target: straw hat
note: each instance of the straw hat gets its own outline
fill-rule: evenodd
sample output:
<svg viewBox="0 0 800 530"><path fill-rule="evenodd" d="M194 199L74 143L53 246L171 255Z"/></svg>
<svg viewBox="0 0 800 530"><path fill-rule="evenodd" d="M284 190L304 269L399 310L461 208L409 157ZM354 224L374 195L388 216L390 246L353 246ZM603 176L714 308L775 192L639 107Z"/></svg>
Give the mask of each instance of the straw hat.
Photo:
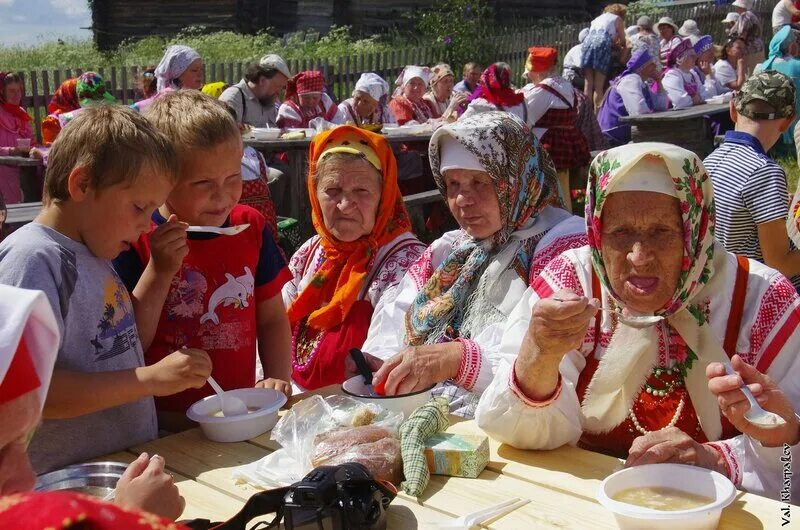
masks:
<svg viewBox="0 0 800 530"><path fill-rule="evenodd" d="M722 21L722 23L737 23L740 17L738 13L734 12L728 12L726 16Z"/></svg>
<svg viewBox="0 0 800 530"><path fill-rule="evenodd" d="M672 19L673 18L669 17L665 16L665 17L660 18L656 26L658 28L663 25L667 25L672 26L676 33L678 32L679 28Z"/></svg>
<svg viewBox="0 0 800 530"><path fill-rule="evenodd" d="M737 7L748 10L751 10L753 6L753 0L735 0L731 5L735 7Z"/></svg>
<svg viewBox="0 0 800 530"><path fill-rule="evenodd" d="M688 37L695 35L695 36L699 36L700 32L699 28L697 24L694 20L687 19L682 25L678 32L681 36Z"/></svg>

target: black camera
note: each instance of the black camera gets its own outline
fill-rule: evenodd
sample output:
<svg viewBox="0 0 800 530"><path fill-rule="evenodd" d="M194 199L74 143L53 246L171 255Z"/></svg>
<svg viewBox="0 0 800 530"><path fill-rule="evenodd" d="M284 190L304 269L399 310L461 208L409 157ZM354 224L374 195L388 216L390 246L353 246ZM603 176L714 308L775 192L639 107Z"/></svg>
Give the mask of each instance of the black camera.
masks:
<svg viewBox="0 0 800 530"><path fill-rule="evenodd" d="M284 496L284 525L287 530L381 530L386 528L386 510L396 494L396 490L390 484L375 481L365 467L358 463L347 463L339 466L321 466L313 470L301 481L294 484Z"/></svg>

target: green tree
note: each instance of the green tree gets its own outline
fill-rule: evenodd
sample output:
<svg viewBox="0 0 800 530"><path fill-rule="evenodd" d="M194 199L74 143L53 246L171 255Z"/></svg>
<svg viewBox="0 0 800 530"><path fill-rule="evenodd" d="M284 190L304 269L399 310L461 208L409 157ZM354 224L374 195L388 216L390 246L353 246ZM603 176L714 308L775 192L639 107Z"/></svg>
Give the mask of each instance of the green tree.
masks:
<svg viewBox="0 0 800 530"><path fill-rule="evenodd" d="M430 9L421 11L414 15L416 33L424 37L444 45L446 59L455 68L469 61L475 61L485 65L491 62L496 54L490 38L489 29L493 26L494 18L493 10L485 0L435 0Z"/></svg>

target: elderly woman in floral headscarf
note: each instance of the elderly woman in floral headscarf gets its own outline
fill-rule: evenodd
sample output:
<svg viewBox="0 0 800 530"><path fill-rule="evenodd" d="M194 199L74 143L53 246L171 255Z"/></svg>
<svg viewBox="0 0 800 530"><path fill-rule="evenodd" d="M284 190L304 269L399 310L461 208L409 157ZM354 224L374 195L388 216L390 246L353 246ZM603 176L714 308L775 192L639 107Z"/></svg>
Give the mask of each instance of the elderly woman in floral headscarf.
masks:
<svg viewBox="0 0 800 530"><path fill-rule="evenodd" d="M481 113L495 111L505 111L513 114L527 124L527 108L524 102L524 95L516 91L511 85L511 70L509 64L499 62L491 65L482 73L478 87L470 97L470 102L466 110L462 115L462 119L469 118Z"/></svg>
<svg viewBox="0 0 800 530"><path fill-rule="evenodd" d="M435 109L437 118L441 118L445 120L455 120L457 112L463 112L466 106L468 96L461 92L454 92L454 73L448 64L441 63L434 66L431 70L432 74L430 82L430 89L423 97Z"/></svg>
<svg viewBox="0 0 800 530"><path fill-rule="evenodd" d="M438 384L435 393L447 396L455 413L471 417L481 391L491 382L496 364L495 352L505 319L524 293L528 283L556 253L585 244L581 220L559 208L548 206L558 192L555 171L548 156L523 122L508 112L487 112L443 126L434 133L429 148L431 167L440 191L461 229L447 233L434 242L400 282L394 296L383 298L373 317L364 347L375 369L382 364L375 376L375 385L385 385L385 392L391 395L419 391Z"/></svg>
<svg viewBox="0 0 800 530"><path fill-rule="evenodd" d="M334 121L339 124L351 123L359 126L364 125L393 124L398 122L388 106L389 85L385 80L375 73L363 73L355 85L352 97L339 104L337 116Z"/></svg>
<svg viewBox="0 0 800 530"><path fill-rule="evenodd" d="M508 320L500 350L500 369L478 406L477 423L493 437L520 449L552 449L568 443L628 459L627 465L672 461L718 470L744 489L775 497L782 486L780 455L786 442L796 456L800 430L794 412L800 404L800 331L800 301L791 283L778 272L750 259L734 256L714 241L714 206L711 180L699 159L691 152L669 144L638 142L601 153L591 165L586 211L587 247L566 251L547 265ZM780 415L787 423L771 429L757 428L742 418L748 407L738 387L745 381L764 408ZM626 317L655 314L663 319L647 327L629 326ZM730 362L737 374L726 377L723 363Z"/></svg>
<svg viewBox="0 0 800 530"><path fill-rule="evenodd" d="M62 84L53 96L48 106L49 115L43 120L42 127L43 144L48 147L55 139L62 129L84 108L100 104L111 104L116 103L116 99L107 91L104 79L98 74L94 72L86 72L75 79L69 79Z"/></svg>
<svg viewBox="0 0 800 530"><path fill-rule="evenodd" d="M0 155L28 156L31 150L30 143L33 137L32 120L30 116L20 105L24 91L21 77L13 73L0 72ZM0 200L4 200L5 204L13 204L22 202L22 195L20 185L20 175L19 168L8 166L0 166ZM28 142L27 148L18 147L19 140Z"/></svg>
<svg viewBox="0 0 800 530"><path fill-rule="evenodd" d="M293 381L302 391L342 382L345 378L345 360L350 349L362 347L375 308L403 277L407 268L419 258L425 248L410 231L411 225L397 183L397 166L391 148L384 137L356 127L344 125L316 135L310 147L308 193L312 207L312 219L317 234L301 246L291 259L289 266L294 278L283 287L283 296L293 331Z"/></svg>
<svg viewBox="0 0 800 530"><path fill-rule="evenodd" d="M135 103L131 106L133 109L143 113L161 93L180 89L201 90L203 86L203 71L204 67L202 58L193 48L183 45L171 45L166 50L162 58L154 71L156 81L157 93L151 97Z"/></svg>
<svg viewBox="0 0 800 530"><path fill-rule="evenodd" d="M411 65L405 67L396 80L397 87L389 105L399 124L403 125L411 120L420 123L424 123L437 117L437 112L433 105L423 97L432 76L431 70L427 67Z"/></svg>
<svg viewBox="0 0 800 530"><path fill-rule="evenodd" d="M277 125L282 128L307 128L312 119L320 118L329 122L334 122L338 109L331 99L325 92L325 81L323 73L318 71L302 71L289 80L286 91L286 99L279 109L278 114Z"/></svg>

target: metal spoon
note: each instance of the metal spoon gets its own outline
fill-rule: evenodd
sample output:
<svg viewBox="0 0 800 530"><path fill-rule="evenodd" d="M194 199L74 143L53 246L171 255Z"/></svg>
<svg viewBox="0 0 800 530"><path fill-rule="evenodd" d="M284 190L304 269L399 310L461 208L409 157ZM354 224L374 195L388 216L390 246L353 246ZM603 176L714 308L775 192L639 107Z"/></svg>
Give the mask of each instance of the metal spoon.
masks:
<svg viewBox="0 0 800 530"><path fill-rule="evenodd" d="M599 310L608 313L615 314L620 322L625 324L633 328L640 329L650 327L657 324L663 320L664 316L652 315L624 315L621 311L600 307ZM555 297L551 299L560 302L566 302L567 300Z"/></svg>
<svg viewBox="0 0 800 530"><path fill-rule="evenodd" d="M750 404L750 409L743 415L749 422L759 427L769 429L779 427L786 423L783 418L776 414L765 410L760 406L747 385L743 383L740 388ZM737 375L729 362L723 362L727 375Z"/></svg>
<svg viewBox="0 0 800 530"><path fill-rule="evenodd" d="M227 417L247 414L248 409L245 403L239 398L230 394L223 390L215 380L209 375L208 382L219 396L221 403L221 408L223 416Z"/></svg>
<svg viewBox="0 0 800 530"><path fill-rule="evenodd" d="M229 227L201 226L188 226L186 230L188 232L206 232L232 236L232 235L236 235L247 229L251 225L248 223Z"/></svg>

